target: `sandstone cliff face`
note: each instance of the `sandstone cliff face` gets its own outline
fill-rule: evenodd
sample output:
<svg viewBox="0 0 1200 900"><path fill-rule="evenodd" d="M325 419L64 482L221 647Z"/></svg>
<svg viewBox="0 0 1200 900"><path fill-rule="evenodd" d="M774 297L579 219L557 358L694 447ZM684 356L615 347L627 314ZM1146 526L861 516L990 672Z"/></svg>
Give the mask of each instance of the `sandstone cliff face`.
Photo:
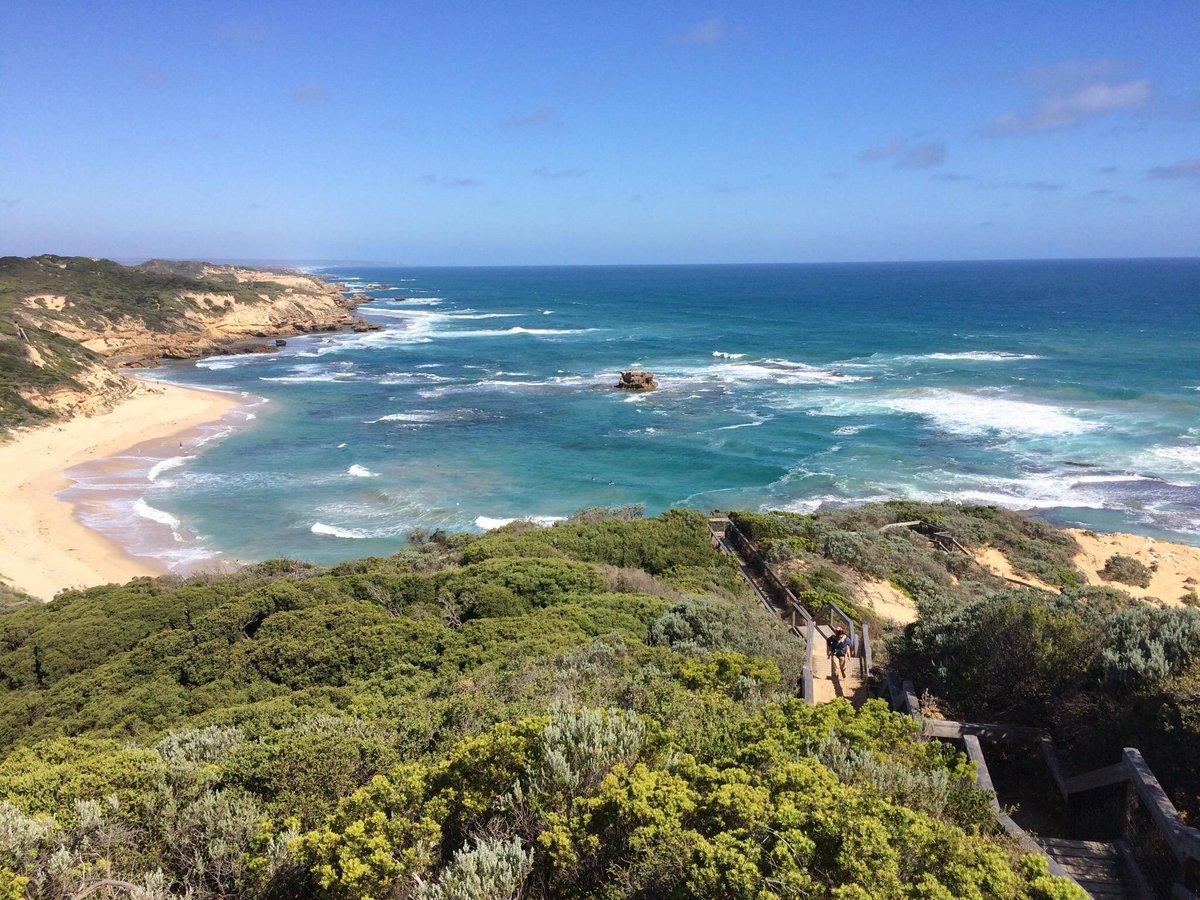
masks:
<svg viewBox="0 0 1200 900"><path fill-rule="evenodd" d="M29 387L17 391L25 402L55 418L70 418L78 415L87 416L99 415L110 411L123 400L136 390L137 386L134 382L117 374L104 365L94 365L74 375L74 384L66 383L51 387Z"/></svg>
<svg viewBox="0 0 1200 900"><path fill-rule="evenodd" d="M70 298L41 296L25 299L25 319L35 325L60 334L109 359L113 365L149 366L162 358L194 358L239 348L229 344L254 339L351 328L359 321L350 314L355 302L343 297L336 287L315 277L218 266L205 266L202 273L208 284L226 282L270 290L254 293L251 299L218 290L180 291L180 309L167 326L133 315L73 317ZM247 346L246 350L271 349L264 346Z"/></svg>

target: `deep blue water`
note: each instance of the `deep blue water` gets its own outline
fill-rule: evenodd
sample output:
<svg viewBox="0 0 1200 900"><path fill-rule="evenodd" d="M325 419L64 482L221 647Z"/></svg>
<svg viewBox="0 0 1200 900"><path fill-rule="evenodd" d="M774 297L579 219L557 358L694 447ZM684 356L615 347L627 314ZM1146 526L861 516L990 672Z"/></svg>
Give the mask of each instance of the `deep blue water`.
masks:
<svg viewBox="0 0 1200 900"><path fill-rule="evenodd" d="M586 506L642 503L651 514L672 506L809 510L828 504L894 497L972 501L1038 509L1051 520L1107 530L1129 530L1200 543L1200 260L840 265L322 270L352 288L388 283L360 313L385 327L379 333L298 338L276 355L216 359L159 369L155 377L265 396L252 422L147 481L143 502L180 520L174 550L203 546L243 560L289 555L323 562L395 550L411 528L470 529L513 517L560 517ZM636 397L611 390L620 369L649 367L662 387Z"/></svg>

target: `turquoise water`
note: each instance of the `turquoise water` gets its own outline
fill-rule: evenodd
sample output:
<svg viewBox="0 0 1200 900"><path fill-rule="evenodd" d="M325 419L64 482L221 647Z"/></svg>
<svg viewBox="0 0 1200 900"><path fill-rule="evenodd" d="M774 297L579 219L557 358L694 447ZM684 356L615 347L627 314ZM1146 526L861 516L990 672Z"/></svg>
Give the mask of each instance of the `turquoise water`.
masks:
<svg viewBox="0 0 1200 900"><path fill-rule="evenodd" d="M586 506L642 503L650 514L672 506L812 510L825 505L894 497L961 500L1037 509L1053 521L1200 541L1200 260L845 265L323 270L352 289L385 282L360 313L385 327L378 333L297 338L275 355L219 358L158 369L154 378L244 392L269 399L228 435L146 474L141 512L150 526L174 530L166 553L215 552L244 561L286 554L321 562L394 551L412 528L476 529L515 517L560 517ZM612 391L619 369L651 368L661 389L643 396Z"/></svg>

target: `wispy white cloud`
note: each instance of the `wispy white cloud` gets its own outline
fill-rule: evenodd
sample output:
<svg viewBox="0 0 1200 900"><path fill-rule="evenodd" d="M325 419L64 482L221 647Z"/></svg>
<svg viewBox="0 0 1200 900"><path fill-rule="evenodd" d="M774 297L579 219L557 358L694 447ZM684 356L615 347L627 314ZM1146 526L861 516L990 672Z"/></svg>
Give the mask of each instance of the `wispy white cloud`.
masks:
<svg viewBox="0 0 1200 900"><path fill-rule="evenodd" d="M294 90L291 96L292 101L298 105L305 106L314 106L323 104L329 100L330 95L326 88L316 81L308 81Z"/></svg>
<svg viewBox="0 0 1200 900"><path fill-rule="evenodd" d="M1154 179L1170 180L1200 178L1200 159L1193 159L1180 161L1169 165L1153 167L1147 171L1147 177Z"/></svg>
<svg viewBox="0 0 1200 900"><path fill-rule="evenodd" d="M1149 79L1128 77L1134 66L1118 59L1068 60L1056 65L1030 69L1019 77L1030 92L1030 108L1024 111L1009 111L1000 115L981 131L986 135L996 137L1036 134L1075 127L1097 118L1114 113L1143 110L1153 99L1153 85Z"/></svg>
<svg viewBox="0 0 1200 900"><path fill-rule="evenodd" d="M697 45L715 45L724 40L727 30L724 20L720 17L713 17L697 23L676 35L674 40L679 43Z"/></svg>
<svg viewBox="0 0 1200 900"><path fill-rule="evenodd" d="M862 161L871 162L887 159L893 159L893 168L902 169L922 169L935 167L943 164L946 157L946 147L943 141L912 143L906 138L899 137L883 145L867 149L859 156Z"/></svg>

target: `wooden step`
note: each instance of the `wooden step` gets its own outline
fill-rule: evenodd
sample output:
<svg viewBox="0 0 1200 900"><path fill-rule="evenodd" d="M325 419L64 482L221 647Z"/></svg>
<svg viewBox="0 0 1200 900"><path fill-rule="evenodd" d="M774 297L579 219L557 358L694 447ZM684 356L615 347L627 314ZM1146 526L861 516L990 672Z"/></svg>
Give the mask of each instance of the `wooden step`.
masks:
<svg viewBox="0 0 1200 900"><path fill-rule="evenodd" d="M1049 856L1061 865L1093 898L1128 898L1136 900L1140 895L1127 868L1117 845L1109 842L1086 841L1043 837L1038 840Z"/></svg>

